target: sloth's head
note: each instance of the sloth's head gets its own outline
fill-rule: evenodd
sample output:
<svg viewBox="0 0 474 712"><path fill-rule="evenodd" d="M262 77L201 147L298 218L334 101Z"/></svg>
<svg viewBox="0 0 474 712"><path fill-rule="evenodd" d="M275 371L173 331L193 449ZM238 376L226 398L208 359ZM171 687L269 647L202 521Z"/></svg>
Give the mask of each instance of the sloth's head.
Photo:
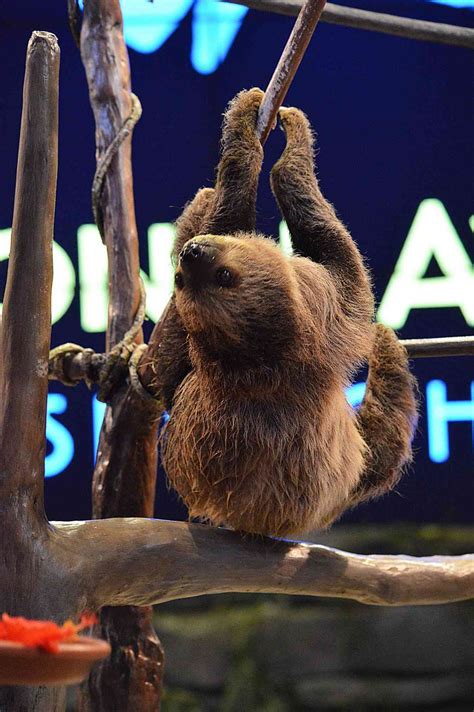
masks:
<svg viewBox="0 0 474 712"><path fill-rule="evenodd" d="M202 235L192 239L185 244L180 254L175 275L175 292L177 309L187 331L209 358L240 358L244 352L247 359L273 360L295 341L296 319L295 305L298 300L298 288L289 262L273 241L250 233L240 233L233 236Z"/></svg>

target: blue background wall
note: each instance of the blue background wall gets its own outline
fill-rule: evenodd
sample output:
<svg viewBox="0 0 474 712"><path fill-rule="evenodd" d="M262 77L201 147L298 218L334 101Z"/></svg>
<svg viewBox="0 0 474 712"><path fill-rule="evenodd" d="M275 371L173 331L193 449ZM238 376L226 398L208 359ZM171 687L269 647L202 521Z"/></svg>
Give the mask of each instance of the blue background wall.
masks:
<svg viewBox="0 0 474 712"><path fill-rule="evenodd" d="M318 133L318 169L323 191L335 205L371 265L377 296L382 299L420 204L427 199L440 200L447 214L451 232L457 234L472 265L474 254L470 219L474 211L472 187L472 91L473 61L469 50L400 39L321 23L286 101L305 109ZM198 187L211 184L217 159L221 117L226 104L239 89L267 84L290 31L294 19L226 6L208 0L197 2L126 0L124 6L134 92L140 97L144 112L134 134L134 181L142 266L149 273L147 233L149 225L173 221ZM78 227L91 222L90 187L94 169L94 127L81 60L68 30L65 3L25 1L0 5L0 167L0 230L11 225L25 50L31 30L42 29L57 33L62 51L60 97L60 159L55 239L67 252L77 275L72 305L53 327L53 345L70 340L103 350L103 333L82 332L80 294L88 270L78 267ZM413 363L420 385L422 418L416 443L415 466L392 495L346 515L346 521L472 521L474 506L473 450L474 440L474 396L472 359L434 359ZM93 462L94 429L92 396L83 385L71 390L52 383L48 432L50 438L46 498L49 518L82 518L90 515L90 485ZM412 310L400 333L404 337L468 334L473 331L459 307ZM361 2L360 7L474 27L473 11L426 2ZM268 234L278 235L279 216L268 185L268 170L283 148L283 137L277 130L267 143L259 200L259 229ZM160 472L156 513L161 516L178 516L183 514ZM430 420L426 416L426 386L435 379L446 383L446 398L462 405L435 410L436 387L431 393ZM443 276L442 266L432 259L424 277ZM7 260L0 262L0 277L4 283ZM434 230L444 219L434 216L430 224ZM430 241L430 228L426 224L422 238ZM446 418L461 419L444 428ZM474 300L474 276L470 288Z"/></svg>

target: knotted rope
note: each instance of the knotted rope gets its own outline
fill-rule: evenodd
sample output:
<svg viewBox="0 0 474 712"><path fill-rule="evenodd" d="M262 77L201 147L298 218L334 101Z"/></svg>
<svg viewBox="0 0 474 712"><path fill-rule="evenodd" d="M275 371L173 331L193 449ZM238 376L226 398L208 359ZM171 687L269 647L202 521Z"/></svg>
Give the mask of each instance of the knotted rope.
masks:
<svg viewBox="0 0 474 712"><path fill-rule="evenodd" d="M86 348L74 343L66 343L50 350L48 376L50 380L57 380L66 385L73 386L83 380L90 389L93 385L98 385L98 399L103 402L109 403L116 391L124 385L127 379L134 390L143 400L156 400L157 408L161 401L147 391L139 380L138 371L138 365L140 360L147 348L146 344L136 344L135 339L141 328L145 317L145 307L146 297L143 283L140 279L140 302L131 328L127 331L122 340L118 343L107 353L96 353L92 348Z"/></svg>

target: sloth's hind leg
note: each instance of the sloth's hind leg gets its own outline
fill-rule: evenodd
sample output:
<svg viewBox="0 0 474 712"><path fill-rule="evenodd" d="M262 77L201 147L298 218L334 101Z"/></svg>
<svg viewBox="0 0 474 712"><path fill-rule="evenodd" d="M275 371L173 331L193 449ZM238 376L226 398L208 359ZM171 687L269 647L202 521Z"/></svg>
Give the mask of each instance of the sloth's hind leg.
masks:
<svg viewBox="0 0 474 712"><path fill-rule="evenodd" d="M379 496L392 489L400 479L404 467L412 459L411 445L418 419L416 399L416 382L409 369L407 354L393 330L377 323L372 353L369 359L369 371L366 392L357 417L359 429L368 447L368 452L365 469L359 484L352 498L352 504Z"/></svg>

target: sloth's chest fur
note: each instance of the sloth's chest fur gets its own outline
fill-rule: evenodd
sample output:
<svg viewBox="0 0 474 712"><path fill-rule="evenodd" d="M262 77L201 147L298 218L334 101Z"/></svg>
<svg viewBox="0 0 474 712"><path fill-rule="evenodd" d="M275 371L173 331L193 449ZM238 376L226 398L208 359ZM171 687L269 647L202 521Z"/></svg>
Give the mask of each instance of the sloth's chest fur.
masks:
<svg viewBox="0 0 474 712"><path fill-rule="evenodd" d="M296 521L299 531L324 524L357 484L363 465L364 444L357 430L341 389L318 395L310 386L297 397L286 397L283 391L267 397L236 397L217 386L212 390L192 373L185 380L177 393L163 444L163 458L168 477L184 499L192 516L205 517L217 524L226 524L236 529L258 533L293 534Z"/></svg>

